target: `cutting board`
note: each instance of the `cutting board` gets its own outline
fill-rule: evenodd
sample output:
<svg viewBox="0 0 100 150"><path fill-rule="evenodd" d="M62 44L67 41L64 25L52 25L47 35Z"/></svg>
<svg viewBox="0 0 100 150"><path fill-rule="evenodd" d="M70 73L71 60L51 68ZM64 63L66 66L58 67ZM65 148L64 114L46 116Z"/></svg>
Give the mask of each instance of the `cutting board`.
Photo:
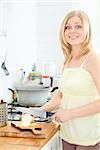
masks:
<svg viewBox="0 0 100 150"><path fill-rule="evenodd" d="M30 126L26 127L22 127L21 124L21 122L20 121L16 122L18 121L14 122L12 122L12 125L14 126L9 125L2 127L0 127L0 136L3 137L19 137L34 138L46 138L54 126L54 124L52 123L31 123ZM35 130L39 128L40 128L42 129L40 130Z"/></svg>

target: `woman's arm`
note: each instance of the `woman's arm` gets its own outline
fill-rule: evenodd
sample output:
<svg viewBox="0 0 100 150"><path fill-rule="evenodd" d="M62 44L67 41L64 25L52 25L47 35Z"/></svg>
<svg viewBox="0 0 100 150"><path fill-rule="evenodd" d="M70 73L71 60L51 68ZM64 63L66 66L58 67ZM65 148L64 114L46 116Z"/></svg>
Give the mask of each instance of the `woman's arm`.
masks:
<svg viewBox="0 0 100 150"><path fill-rule="evenodd" d="M62 97L62 95L61 91L58 91L56 95L48 102L41 107L39 108L42 110L47 112L48 110L48 112L51 111L58 109L60 105Z"/></svg>
<svg viewBox="0 0 100 150"><path fill-rule="evenodd" d="M87 105L76 108L70 110L70 115L71 119L75 118L88 116L91 115L98 113L100 113L100 100L98 100L90 104L87 104Z"/></svg>
<svg viewBox="0 0 100 150"><path fill-rule="evenodd" d="M67 110L65 109L59 109L53 116L54 119L59 122L63 122L74 119L76 118L89 116L100 112L100 100L99 100L97 101L96 101L90 104L85 105L80 107Z"/></svg>

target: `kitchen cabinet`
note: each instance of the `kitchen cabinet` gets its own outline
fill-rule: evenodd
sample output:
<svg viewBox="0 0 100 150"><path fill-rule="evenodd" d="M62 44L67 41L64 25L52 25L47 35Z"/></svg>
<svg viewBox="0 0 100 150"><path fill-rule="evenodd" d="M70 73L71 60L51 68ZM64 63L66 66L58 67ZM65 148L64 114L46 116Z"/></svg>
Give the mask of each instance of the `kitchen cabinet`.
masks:
<svg viewBox="0 0 100 150"><path fill-rule="evenodd" d="M62 150L62 148L61 141L59 136L59 132L57 132L48 142L41 150Z"/></svg>

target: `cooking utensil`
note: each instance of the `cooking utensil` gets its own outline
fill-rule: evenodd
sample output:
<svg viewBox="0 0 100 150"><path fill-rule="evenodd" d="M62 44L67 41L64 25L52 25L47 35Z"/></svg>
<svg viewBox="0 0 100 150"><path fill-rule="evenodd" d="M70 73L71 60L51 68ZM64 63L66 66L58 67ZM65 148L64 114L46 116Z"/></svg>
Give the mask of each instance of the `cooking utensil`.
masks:
<svg viewBox="0 0 100 150"><path fill-rule="evenodd" d="M43 111L38 108L32 107L27 108L23 107L17 107L15 108L17 111L21 111L20 112L32 115L35 117L46 118L46 112Z"/></svg>
<svg viewBox="0 0 100 150"><path fill-rule="evenodd" d="M16 87L17 100L20 105L27 106L40 106L44 105L47 101L47 99L49 96L49 88L46 88L42 86L18 86L20 87Z"/></svg>
<svg viewBox="0 0 100 150"><path fill-rule="evenodd" d="M0 105L0 128L2 126L6 126L7 124L7 119L8 115L7 110L7 103L5 102L2 101L4 100L1 100Z"/></svg>
<svg viewBox="0 0 100 150"><path fill-rule="evenodd" d="M6 59L7 55L7 51L5 54L5 58L3 63L1 64L1 68L2 68L5 74L5 75L9 75L8 69L7 68L5 64Z"/></svg>

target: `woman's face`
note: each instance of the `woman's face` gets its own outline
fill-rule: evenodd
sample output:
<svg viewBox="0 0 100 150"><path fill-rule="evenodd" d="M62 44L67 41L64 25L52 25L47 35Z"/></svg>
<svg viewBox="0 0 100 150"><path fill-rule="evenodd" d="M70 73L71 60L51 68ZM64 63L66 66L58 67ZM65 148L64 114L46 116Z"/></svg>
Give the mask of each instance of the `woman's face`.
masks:
<svg viewBox="0 0 100 150"><path fill-rule="evenodd" d="M80 17L76 16L74 16L70 18L65 26L65 31L64 35L65 33L65 38L68 43L73 46L76 45L80 45L84 41L86 36L85 33L84 28L82 23L82 19L81 21Z"/></svg>

